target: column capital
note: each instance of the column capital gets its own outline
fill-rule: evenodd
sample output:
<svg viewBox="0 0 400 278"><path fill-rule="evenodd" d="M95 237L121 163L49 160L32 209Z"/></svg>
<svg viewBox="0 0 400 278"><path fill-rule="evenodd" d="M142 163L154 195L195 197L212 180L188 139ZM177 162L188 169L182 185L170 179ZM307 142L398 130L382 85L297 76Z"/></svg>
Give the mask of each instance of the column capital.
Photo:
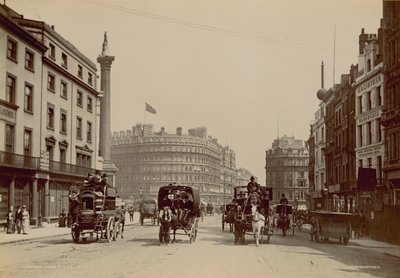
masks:
<svg viewBox="0 0 400 278"><path fill-rule="evenodd" d="M100 65L100 68L103 69L110 70L112 62L114 61L115 57L116 56L105 56L99 55L97 59L97 61Z"/></svg>

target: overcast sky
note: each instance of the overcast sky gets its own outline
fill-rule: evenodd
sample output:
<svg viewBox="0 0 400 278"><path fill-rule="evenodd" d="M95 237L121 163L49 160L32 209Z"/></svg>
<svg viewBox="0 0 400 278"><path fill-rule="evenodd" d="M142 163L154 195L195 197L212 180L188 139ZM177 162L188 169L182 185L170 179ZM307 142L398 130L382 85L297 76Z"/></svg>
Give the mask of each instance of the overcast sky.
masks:
<svg viewBox="0 0 400 278"><path fill-rule="evenodd" d="M335 82L340 81L340 75L349 72L350 65L358 63L358 37L363 27L367 33L377 33L382 15L382 0L376 0L209 0L143 0L139 1L129 0L7 0L7 5L28 18L42 21L55 26L55 30L94 62L101 51L104 32L107 30L110 54L115 57L111 72L111 131L127 130L137 123L145 120L145 102L151 104L158 112L154 115L147 113L145 122L154 124L156 132L163 126L168 133L174 133L177 127L181 126L186 134L189 128L204 126L208 128L208 134L218 139L221 144L228 145L236 152L237 166L247 168L257 176L261 184L265 184L265 153L278 134L278 121L280 135L288 135L305 140L309 138L310 126L319 103L316 94L321 85L320 66L322 59L325 65L325 89L333 85L334 35L336 28Z"/></svg>

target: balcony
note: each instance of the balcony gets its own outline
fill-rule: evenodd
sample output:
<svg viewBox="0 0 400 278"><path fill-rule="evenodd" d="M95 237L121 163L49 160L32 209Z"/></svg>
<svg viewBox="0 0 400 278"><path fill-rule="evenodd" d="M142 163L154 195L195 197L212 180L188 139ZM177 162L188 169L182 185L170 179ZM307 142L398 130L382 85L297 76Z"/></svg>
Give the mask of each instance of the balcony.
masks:
<svg viewBox="0 0 400 278"><path fill-rule="evenodd" d="M13 153L0 151L0 166L28 169L34 169L34 170L39 168L39 158L35 157L21 155Z"/></svg>
<svg viewBox="0 0 400 278"><path fill-rule="evenodd" d="M79 166L71 164L57 162L51 160L50 163L50 172L55 173L70 175L77 176L81 176L83 177L87 175L87 173L94 173L95 169L87 167Z"/></svg>
<svg viewBox="0 0 400 278"><path fill-rule="evenodd" d="M7 167L32 170L40 170L40 158L36 157L26 156L13 153L5 152L0 151L0 166ZM83 177L87 175L87 173L94 173L95 169L87 167L79 166L70 164L62 163L50 160L49 166L49 170L51 173L55 173L74 176L81 176Z"/></svg>

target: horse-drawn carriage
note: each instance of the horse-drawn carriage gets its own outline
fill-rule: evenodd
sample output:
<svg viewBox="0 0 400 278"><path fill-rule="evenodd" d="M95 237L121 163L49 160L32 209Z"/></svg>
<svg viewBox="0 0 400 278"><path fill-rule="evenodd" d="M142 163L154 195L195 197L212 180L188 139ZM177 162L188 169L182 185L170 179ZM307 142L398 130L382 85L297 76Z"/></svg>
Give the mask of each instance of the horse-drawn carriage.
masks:
<svg viewBox="0 0 400 278"><path fill-rule="evenodd" d="M292 228L292 234L294 235L295 226L296 226L293 215L294 215L294 213L293 206L288 204L279 204L274 206L273 211L274 218L273 223L276 225L277 229L281 229L282 231L283 236L286 236L288 231Z"/></svg>
<svg viewBox="0 0 400 278"><path fill-rule="evenodd" d="M234 210L231 209L234 208L235 204L236 203L231 202L226 204L225 204L224 208L222 212L222 231L226 230L225 229L225 225L226 223L229 227L229 231L232 232L233 232L234 216Z"/></svg>
<svg viewBox="0 0 400 278"><path fill-rule="evenodd" d="M173 238L172 242L175 242L175 237L177 233L177 230L182 230L184 235L189 236L190 243L195 242L197 235L198 225L200 214L200 199L198 190L189 186L182 185L175 183L169 183L171 184L159 188L158 196L159 218L160 227L159 234L159 240L161 244L163 242L168 243L170 240L170 234L173 233Z"/></svg>
<svg viewBox="0 0 400 278"><path fill-rule="evenodd" d="M206 207L206 214L212 216L214 212L214 208L212 204L210 203L208 203Z"/></svg>
<svg viewBox="0 0 400 278"><path fill-rule="evenodd" d="M339 243L348 244L351 234L351 222L353 218L353 214L347 213L336 212L326 211L311 211L312 216L310 234L311 240L320 241L329 241L329 237L339 239Z"/></svg>
<svg viewBox="0 0 400 278"><path fill-rule="evenodd" d="M268 244L273 231L271 218L269 214L269 198L267 193L266 195L266 190L261 190L261 192L249 194L246 186L238 186L234 188L234 197L232 202L234 203L229 212L233 214L234 224L234 243L245 243L245 233L253 234L257 247L260 242L264 242L264 237L267 244Z"/></svg>
<svg viewBox="0 0 400 278"><path fill-rule="evenodd" d="M84 184L77 186L72 186L70 190L70 213L72 217L71 233L73 241L77 243L82 239L85 242L88 237L92 237L96 236L96 240L101 239L105 239L109 242L116 239L120 234L122 238L123 226L125 222L124 213L116 208L116 202L117 192L116 188L108 186L105 181L95 181L89 178Z"/></svg>
<svg viewBox="0 0 400 278"><path fill-rule="evenodd" d="M143 225L144 223L144 219L149 218L151 219L153 225L155 225L158 220L158 215L157 200L150 198L146 197L148 198L143 198L140 203L139 211L140 213L139 219L140 225L144 226Z"/></svg>

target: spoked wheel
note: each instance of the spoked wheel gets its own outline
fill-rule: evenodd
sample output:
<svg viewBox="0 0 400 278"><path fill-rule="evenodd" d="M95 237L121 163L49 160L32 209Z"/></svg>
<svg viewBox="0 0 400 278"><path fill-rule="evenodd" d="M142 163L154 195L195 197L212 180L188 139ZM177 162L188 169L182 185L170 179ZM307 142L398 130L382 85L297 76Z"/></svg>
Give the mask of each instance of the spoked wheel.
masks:
<svg viewBox="0 0 400 278"><path fill-rule="evenodd" d="M162 243L164 238L164 235L162 226L160 226L159 233L159 242Z"/></svg>
<svg viewBox="0 0 400 278"><path fill-rule="evenodd" d="M107 224L106 237L107 241L110 242L115 238L115 221L113 217L110 217L108 220Z"/></svg>
<svg viewBox="0 0 400 278"><path fill-rule="evenodd" d="M78 243L80 239L80 229L78 227L74 227L76 228L71 229L71 233L73 241L76 243Z"/></svg>
<svg viewBox="0 0 400 278"><path fill-rule="evenodd" d="M194 225L195 227L194 232L194 236L193 241L196 241L198 228L198 221L200 221L196 218Z"/></svg>

